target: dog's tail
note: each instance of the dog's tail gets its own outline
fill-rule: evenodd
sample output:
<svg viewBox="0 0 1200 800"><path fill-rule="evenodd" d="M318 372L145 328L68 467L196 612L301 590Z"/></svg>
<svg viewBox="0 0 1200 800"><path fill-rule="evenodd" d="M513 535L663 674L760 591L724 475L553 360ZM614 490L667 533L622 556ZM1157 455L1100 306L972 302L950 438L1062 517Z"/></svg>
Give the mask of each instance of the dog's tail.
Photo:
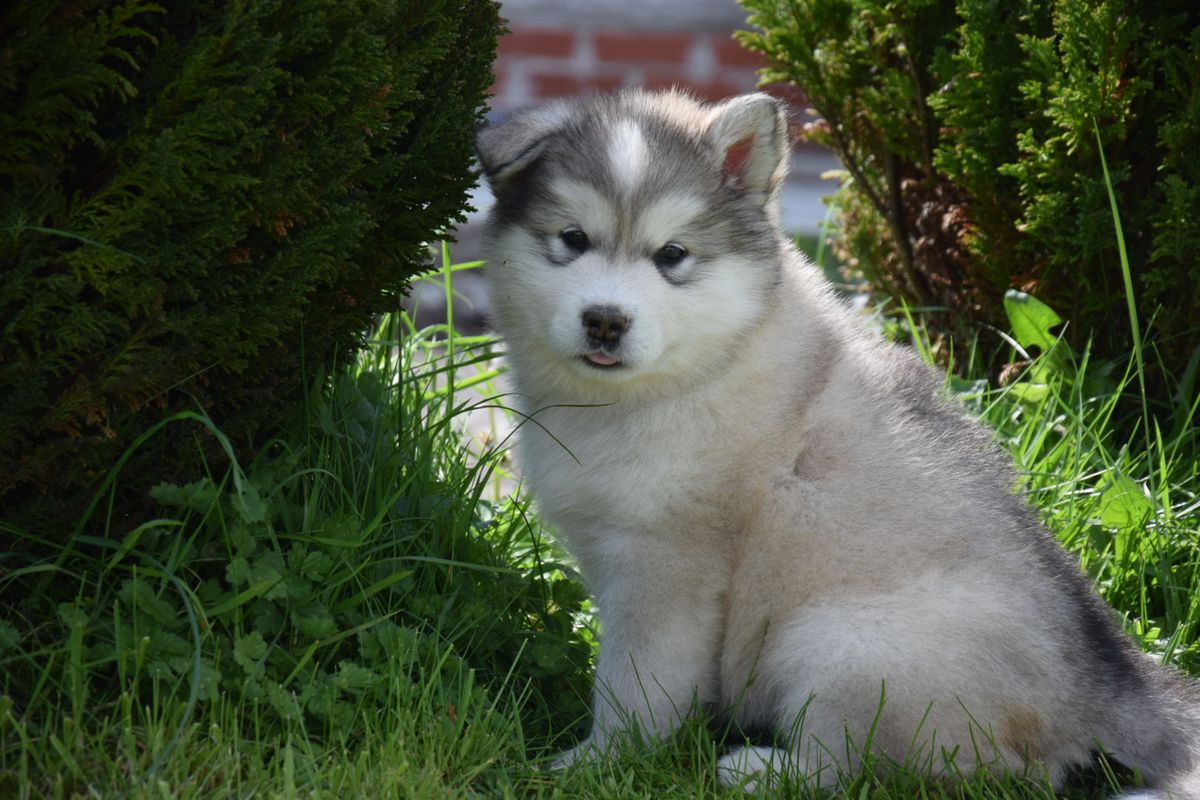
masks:
<svg viewBox="0 0 1200 800"><path fill-rule="evenodd" d="M1200 687L1176 671L1153 664L1147 659L1141 670L1142 686L1127 693L1113 713L1114 729L1110 738L1103 742L1117 761L1140 772L1149 788L1133 790L1118 796L1123 800L1200 800Z"/></svg>
<svg viewBox="0 0 1200 800"><path fill-rule="evenodd" d="M1138 789L1131 790L1120 793L1114 800L1194 800L1200 797L1200 774L1194 772L1188 775L1181 776L1176 780L1169 780L1163 787Z"/></svg>

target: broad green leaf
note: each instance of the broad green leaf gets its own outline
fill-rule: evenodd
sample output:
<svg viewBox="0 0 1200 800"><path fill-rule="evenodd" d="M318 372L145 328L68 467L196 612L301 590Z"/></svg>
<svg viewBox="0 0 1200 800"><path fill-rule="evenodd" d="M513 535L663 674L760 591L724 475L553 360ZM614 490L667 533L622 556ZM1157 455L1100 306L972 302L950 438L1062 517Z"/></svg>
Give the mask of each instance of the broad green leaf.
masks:
<svg viewBox="0 0 1200 800"><path fill-rule="evenodd" d="M148 583L140 579L127 579L117 595L131 608L135 608L153 619L164 628L181 628L184 624L184 617L176 607L161 597Z"/></svg>
<svg viewBox="0 0 1200 800"><path fill-rule="evenodd" d="M181 485L163 482L156 485L149 492L150 496L161 504L199 511L207 510L217 498L217 488L209 478L205 477L193 482Z"/></svg>
<svg viewBox="0 0 1200 800"><path fill-rule="evenodd" d="M251 523L264 521L266 514L266 507L262 500L257 488L252 483L247 483L242 491L233 497L233 505L239 516L244 522Z"/></svg>
<svg viewBox="0 0 1200 800"><path fill-rule="evenodd" d="M1124 530L1141 527L1153 514L1154 506L1139 484L1129 477L1121 475L1113 479L1100 494L1100 522L1106 527Z"/></svg>
<svg viewBox="0 0 1200 800"><path fill-rule="evenodd" d="M226 580L233 586L240 586L241 584L249 582L252 576L249 563L245 557L239 555L230 560L226 567L225 572Z"/></svg>
<svg viewBox="0 0 1200 800"><path fill-rule="evenodd" d="M1009 290L1004 297L1004 305L1015 340L1025 349L1036 347L1041 353L1028 372L1033 382L1048 382L1054 374L1071 377L1075 374L1070 347L1050 330L1064 321L1050 307L1026 293Z"/></svg>
<svg viewBox="0 0 1200 800"><path fill-rule="evenodd" d="M272 585L265 595L267 599L279 600L289 597L288 582L283 579L287 571L283 558L277 551L267 551L257 558L254 562L251 569L251 576L254 583L267 582Z"/></svg>
<svg viewBox="0 0 1200 800"><path fill-rule="evenodd" d="M1048 306L1027 293L1009 289L1005 295L1003 303L1015 339L1024 347L1036 346L1046 353L1053 348L1059 338L1049 330L1062 323L1062 319Z"/></svg>
<svg viewBox="0 0 1200 800"><path fill-rule="evenodd" d="M338 670L334 677L334 683L340 689L352 691L359 691L370 688L378 682L380 677L376 672L348 660L340 662Z"/></svg>
<svg viewBox="0 0 1200 800"><path fill-rule="evenodd" d="M336 623L331 613L321 603L313 602L291 612L292 623L300 633L312 639L323 639L334 634L337 630Z"/></svg>
<svg viewBox="0 0 1200 800"><path fill-rule="evenodd" d="M323 578L327 575L334 565L333 559L323 552L319 551L314 551L306 554L300 567L300 574L307 578L314 580L319 580Z"/></svg>
<svg viewBox="0 0 1200 800"><path fill-rule="evenodd" d="M266 654L267 646L262 634L256 630L247 635L236 639L234 647L234 660L249 674L253 674L258 671L260 661Z"/></svg>
<svg viewBox="0 0 1200 800"><path fill-rule="evenodd" d="M233 523L229 530L230 541L239 556L250 557L257 551L258 543L256 529L239 520Z"/></svg>
<svg viewBox="0 0 1200 800"><path fill-rule="evenodd" d="M275 683L267 683L264 687L268 702L284 720L295 722L302 719L301 707L296 697L286 689Z"/></svg>
<svg viewBox="0 0 1200 800"><path fill-rule="evenodd" d="M1010 386L1007 391L1021 402L1036 404L1045 400L1049 393L1049 385L1042 383L1017 382Z"/></svg>

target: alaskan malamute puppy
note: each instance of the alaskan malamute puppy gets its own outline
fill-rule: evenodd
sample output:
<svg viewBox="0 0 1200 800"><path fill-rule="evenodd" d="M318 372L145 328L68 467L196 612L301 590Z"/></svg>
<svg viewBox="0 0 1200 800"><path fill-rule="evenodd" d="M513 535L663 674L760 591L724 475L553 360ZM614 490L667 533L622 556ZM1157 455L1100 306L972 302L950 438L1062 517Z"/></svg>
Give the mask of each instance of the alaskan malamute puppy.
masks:
<svg viewBox="0 0 1200 800"><path fill-rule="evenodd" d="M709 107L678 93L627 93L543 107L479 131L477 151L497 200L490 217L488 272L496 325L506 342L524 425L517 455L540 507L577 559L598 604L602 633L591 736L562 760L603 753L622 727L668 735L696 701L748 729L774 729L788 747L742 746L720 759L722 780L754 782L757 773L795 770L826 786L857 766L863 748L947 775L944 754L953 753L959 770L1031 767L1059 782L1070 766L1087 761L1098 745L1177 797L1200 798L1200 704L1190 683L1138 652L1078 569L1014 492L1014 472L986 429L940 395L941 382L915 355L866 331L780 231L776 195L785 173L788 147L786 115L771 97L757 93Z"/></svg>

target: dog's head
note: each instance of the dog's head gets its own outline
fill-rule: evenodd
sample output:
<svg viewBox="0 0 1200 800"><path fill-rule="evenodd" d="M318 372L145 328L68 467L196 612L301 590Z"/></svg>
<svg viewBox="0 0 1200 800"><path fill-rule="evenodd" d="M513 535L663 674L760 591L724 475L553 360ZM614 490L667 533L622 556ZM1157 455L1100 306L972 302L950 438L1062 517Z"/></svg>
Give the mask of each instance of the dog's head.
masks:
<svg viewBox="0 0 1200 800"><path fill-rule="evenodd" d="M677 93L627 93L549 105L482 129L476 138L480 161L497 199L489 223L489 282L498 325L522 370L536 369L552 380L646 385L720 368L764 312L780 269L782 238L778 230L776 193L785 173L788 147L786 116L777 101L761 93L708 107Z"/></svg>

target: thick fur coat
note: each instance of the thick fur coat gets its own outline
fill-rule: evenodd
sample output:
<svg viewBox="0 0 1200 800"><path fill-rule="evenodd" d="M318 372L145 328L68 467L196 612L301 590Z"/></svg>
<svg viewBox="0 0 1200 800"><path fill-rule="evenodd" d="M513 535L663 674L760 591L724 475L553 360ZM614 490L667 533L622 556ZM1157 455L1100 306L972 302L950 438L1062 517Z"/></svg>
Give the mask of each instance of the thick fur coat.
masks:
<svg viewBox="0 0 1200 800"><path fill-rule="evenodd" d="M665 736L697 702L745 728L776 730L787 748L741 746L721 759L721 778L733 783L790 768L829 786L840 769L855 769L865 742L891 759L944 773L943 753L956 753L956 769L1037 769L1060 781L1070 766L1087 761L1098 745L1175 796L1200 799L1200 713L1194 687L1137 650L1080 572L1014 492L1015 474L987 430L940 394L940 380L912 354L866 331L780 231L776 196L787 166L787 119L774 99L756 94L708 107L677 93L625 93L538 108L480 131L477 150L496 197L487 239L491 298L524 415L518 457L544 516L560 531L597 600L602 628L592 735L562 760L603 752L625 727Z"/></svg>

